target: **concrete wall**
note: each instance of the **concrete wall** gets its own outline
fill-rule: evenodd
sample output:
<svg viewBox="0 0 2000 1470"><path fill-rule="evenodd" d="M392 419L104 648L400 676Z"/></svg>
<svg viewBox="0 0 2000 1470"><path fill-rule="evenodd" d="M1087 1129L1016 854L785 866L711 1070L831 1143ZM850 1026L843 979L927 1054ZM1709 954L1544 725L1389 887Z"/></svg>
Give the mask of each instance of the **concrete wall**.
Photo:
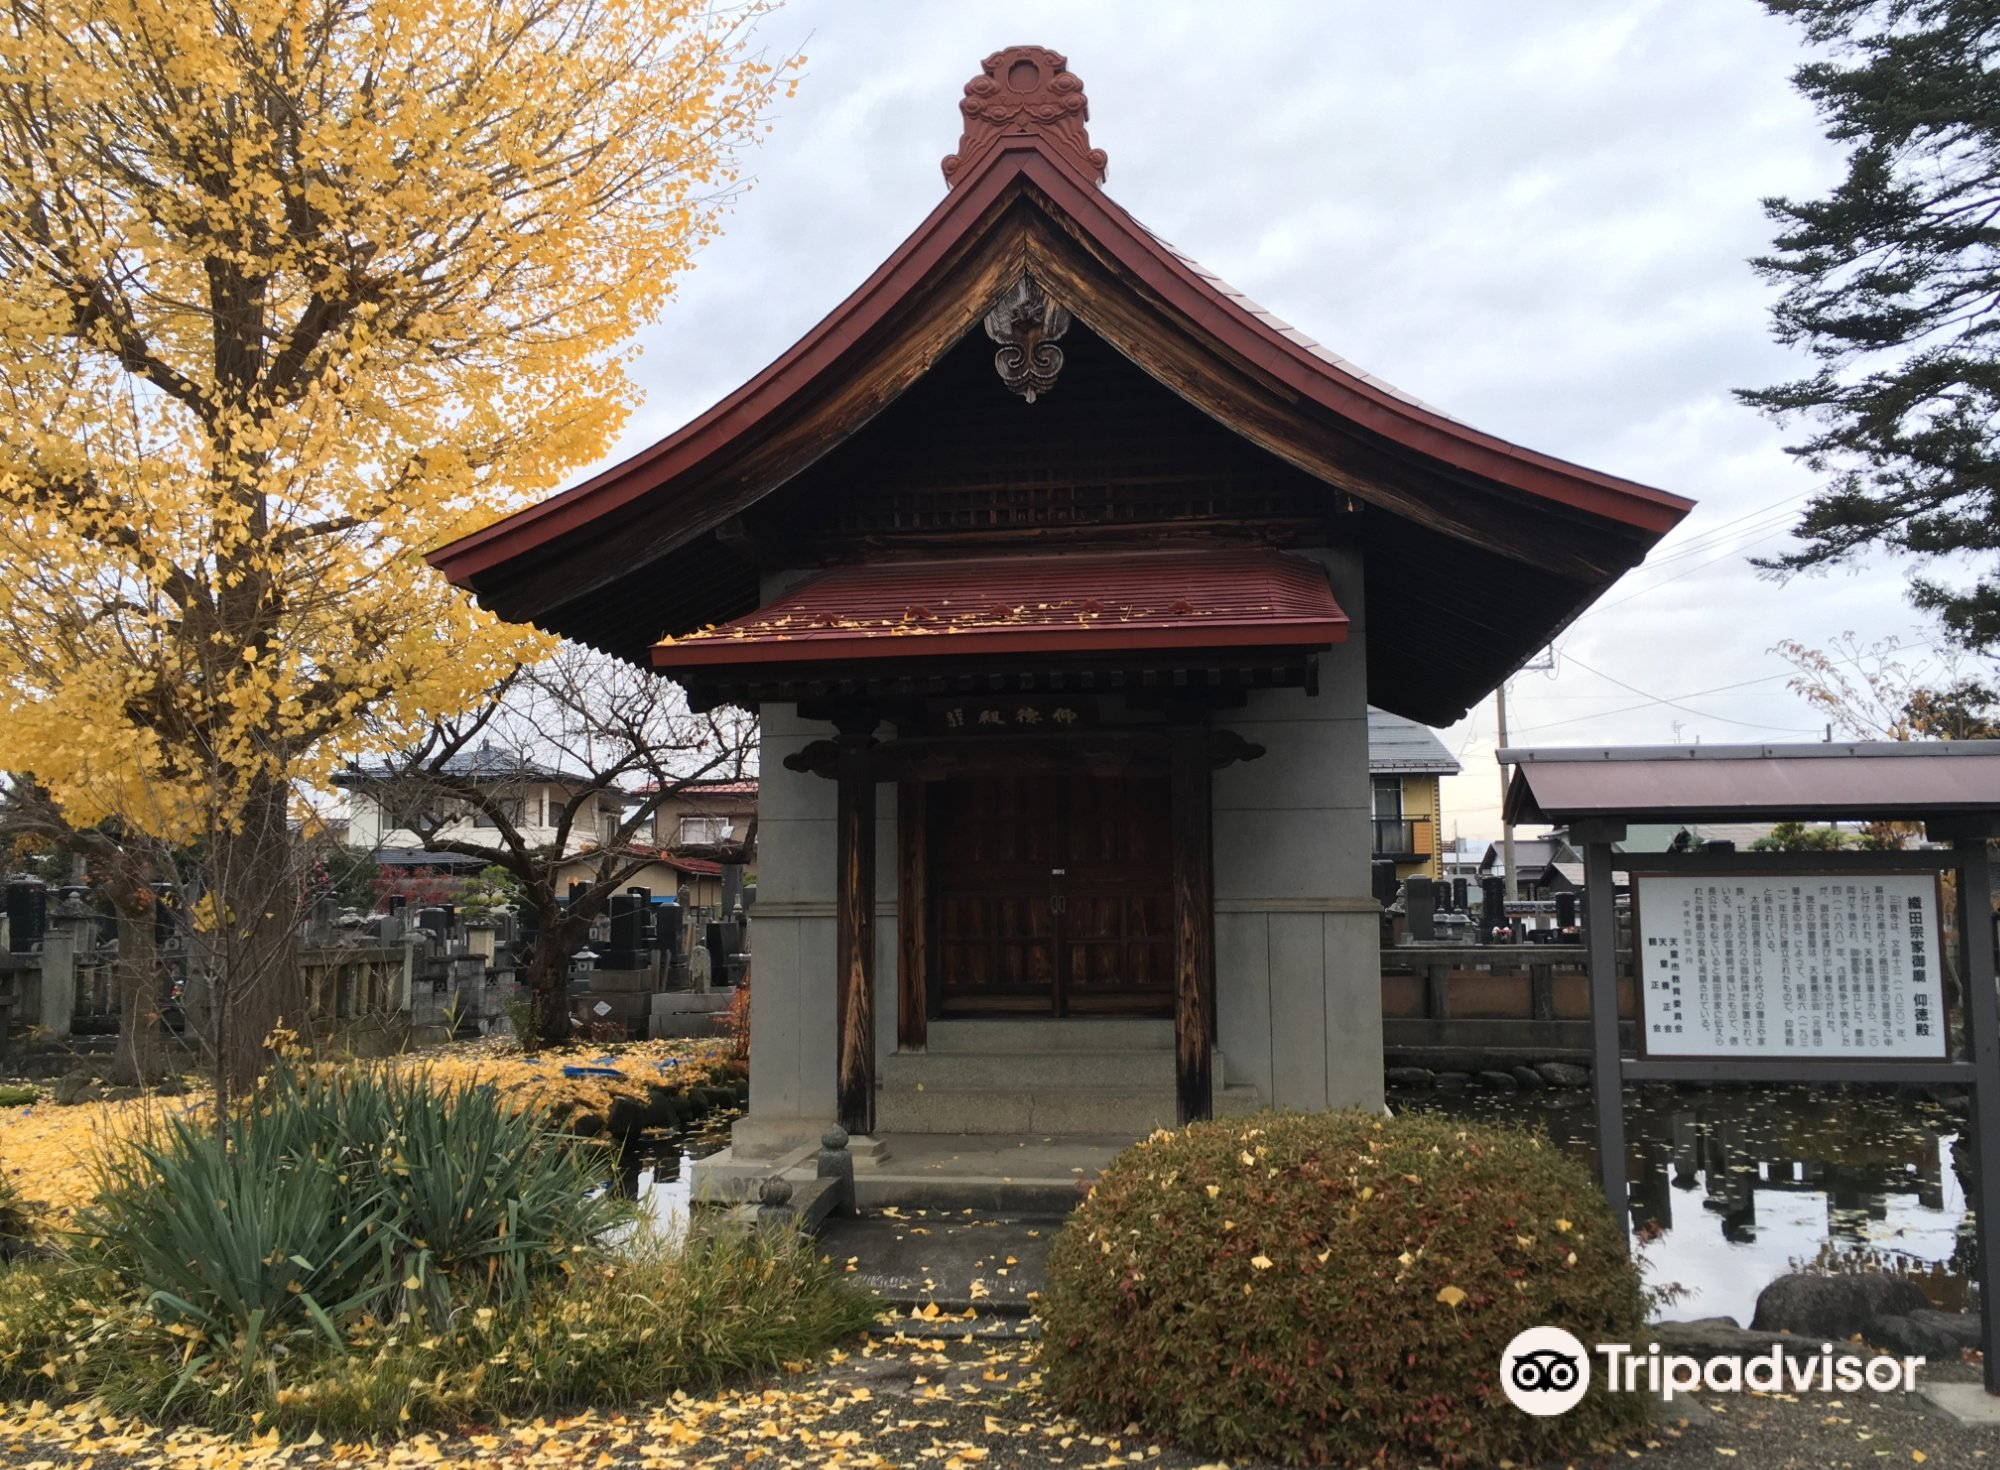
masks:
<svg viewBox="0 0 2000 1470"><path fill-rule="evenodd" d="M1247 707L1218 720L1268 750L1264 758L1223 768L1213 778L1217 968L1218 1041L1228 1085L1254 1085L1264 1102L1280 1108L1380 1107L1382 1084L1378 908L1369 896L1370 788L1367 764L1365 607L1360 552L1345 549L1313 553L1327 565L1337 599L1352 621L1348 641L1321 656L1318 695L1285 689L1253 692Z"/></svg>

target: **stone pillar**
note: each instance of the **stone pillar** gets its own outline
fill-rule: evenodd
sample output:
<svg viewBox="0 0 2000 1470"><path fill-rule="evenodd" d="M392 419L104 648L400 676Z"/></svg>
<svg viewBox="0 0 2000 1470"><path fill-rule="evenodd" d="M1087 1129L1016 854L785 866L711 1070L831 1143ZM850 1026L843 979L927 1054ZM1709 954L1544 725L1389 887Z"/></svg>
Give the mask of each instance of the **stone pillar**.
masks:
<svg viewBox="0 0 2000 1470"><path fill-rule="evenodd" d="M76 1000L77 962L93 918L81 903L67 899L51 910L49 926L44 934L40 954L40 1024L56 1041L70 1039Z"/></svg>

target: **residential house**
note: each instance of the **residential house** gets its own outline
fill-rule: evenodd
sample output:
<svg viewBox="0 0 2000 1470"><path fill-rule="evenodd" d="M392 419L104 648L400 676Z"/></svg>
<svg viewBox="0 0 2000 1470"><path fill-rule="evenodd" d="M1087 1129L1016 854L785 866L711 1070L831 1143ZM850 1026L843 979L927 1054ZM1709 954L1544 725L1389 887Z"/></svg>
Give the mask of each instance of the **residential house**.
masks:
<svg viewBox="0 0 2000 1470"><path fill-rule="evenodd" d="M1514 896L1526 900L1547 899L1562 891L1580 892L1583 886L1582 858L1559 831L1532 837L1517 836L1514 843L1515 861L1520 874ZM1498 841L1488 844L1478 868L1478 877L1505 876L1504 845Z"/></svg>
<svg viewBox="0 0 2000 1470"><path fill-rule="evenodd" d="M554 851L560 836L565 861L557 876L559 889L596 876L606 844L614 840L633 799L622 790L591 791L592 779L544 763L527 755L483 743L449 757L442 773L493 792L499 812L530 847ZM348 844L373 850L382 866L408 874L432 872L465 876L479 867L478 859L425 846L427 839L498 846L499 833L494 814L481 805L454 798L437 781L402 775L388 767L350 767L333 778L348 796ZM720 902L720 864L711 860L682 857L628 844L626 853L654 859L630 878L627 886L646 886L657 896L685 896L686 901L714 905ZM565 810L575 802L567 833L561 832Z"/></svg>
<svg viewBox="0 0 2000 1470"><path fill-rule="evenodd" d="M1442 831L1442 777L1459 773L1461 767L1432 729L1413 721L1370 706L1367 713L1368 759L1371 781L1372 857L1395 862L1398 881L1420 874L1436 879L1444 877Z"/></svg>
<svg viewBox="0 0 2000 1470"><path fill-rule="evenodd" d="M647 832L653 846L675 857L747 864L753 862L759 780L753 776L693 780L665 798L656 810Z"/></svg>
<svg viewBox="0 0 2000 1470"><path fill-rule="evenodd" d="M1442 877L1447 881L1464 880L1474 887L1478 885L1481 875L1480 869L1490 844L1484 839L1453 836L1444 843L1441 861Z"/></svg>

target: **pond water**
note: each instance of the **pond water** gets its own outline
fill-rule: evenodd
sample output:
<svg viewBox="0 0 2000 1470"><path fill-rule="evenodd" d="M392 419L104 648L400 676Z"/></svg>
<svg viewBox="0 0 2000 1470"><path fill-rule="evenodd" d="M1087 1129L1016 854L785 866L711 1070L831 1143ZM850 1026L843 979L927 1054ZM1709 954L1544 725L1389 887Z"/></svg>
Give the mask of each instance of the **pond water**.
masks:
<svg viewBox="0 0 2000 1470"><path fill-rule="evenodd" d="M1633 1211L1649 1286L1677 1285L1683 1294L1659 1313L1675 1321L1727 1314L1748 1325L1759 1293L1772 1279L1804 1265L1833 1270L1887 1269L1907 1275L1941 1308L1961 1309L1978 1270L1973 1224L1961 1175L1963 1112L1909 1090L1869 1086L1690 1089L1654 1084L1626 1089L1626 1118ZM1595 1169L1595 1117L1588 1091L1391 1093L1391 1107L1543 1129L1554 1143ZM691 1164L726 1146L734 1109L713 1113L688 1130L641 1133L625 1151L625 1187L643 1202L654 1226L677 1231L689 1215Z"/></svg>
<svg viewBox="0 0 2000 1470"><path fill-rule="evenodd" d="M623 1150L624 1188L642 1203L654 1229L674 1233L687 1222L691 1208L691 1164L728 1146L729 1125L741 1115L739 1110L730 1109L708 1115L686 1130L647 1131L638 1135Z"/></svg>
<svg viewBox="0 0 2000 1470"><path fill-rule="evenodd" d="M1907 1275L1942 1308L1961 1309L1978 1266L1958 1144L1963 1114L1913 1091L1866 1086L1683 1090L1666 1084L1626 1090L1626 1121L1635 1226L1650 1286L1677 1285L1685 1293L1658 1313L1671 1321L1726 1315L1748 1325L1759 1291L1773 1279L1806 1264L1829 1270L1886 1269ZM1551 1140L1595 1169L1596 1128L1588 1091L1515 1093L1391 1094L1390 1106L1545 1129Z"/></svg>

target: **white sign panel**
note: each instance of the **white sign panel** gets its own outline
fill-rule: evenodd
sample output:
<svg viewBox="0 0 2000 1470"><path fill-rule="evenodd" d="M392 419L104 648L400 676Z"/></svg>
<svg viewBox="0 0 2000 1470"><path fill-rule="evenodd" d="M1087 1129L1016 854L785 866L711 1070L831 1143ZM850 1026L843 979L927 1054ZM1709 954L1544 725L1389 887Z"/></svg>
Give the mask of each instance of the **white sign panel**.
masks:
<svg viewBox="0 0 2000 1470"><path fill-rule="evenodd" d="M1637 958L1644 1051L1656 1057L1945 1059L1947 1044L1941 982L1936 875L1913 872L1872 874L1636 876Z"/></svg>

